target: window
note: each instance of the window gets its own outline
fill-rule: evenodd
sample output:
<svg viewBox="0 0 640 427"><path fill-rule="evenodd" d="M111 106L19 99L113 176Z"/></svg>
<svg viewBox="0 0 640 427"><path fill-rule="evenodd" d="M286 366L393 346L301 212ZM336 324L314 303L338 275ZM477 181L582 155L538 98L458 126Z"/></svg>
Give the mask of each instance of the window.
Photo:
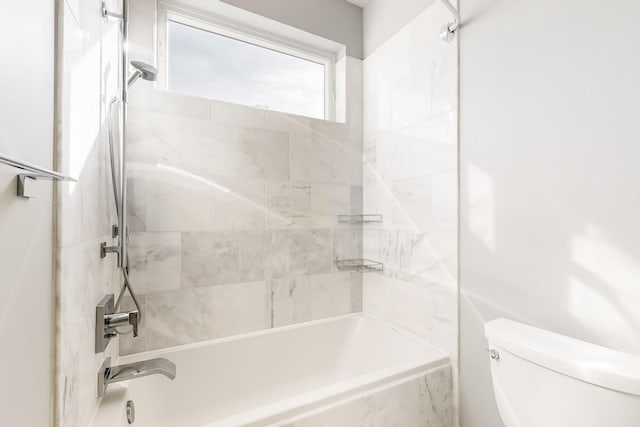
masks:
<svg viewBox="0 0 640 427"><path fill-rule="evenodd" d="M332 119L332 60L296 50L210 24L193 20L184 20L168 16L166 31L166 51L167 89L182 93L321 119Z"/></svg>

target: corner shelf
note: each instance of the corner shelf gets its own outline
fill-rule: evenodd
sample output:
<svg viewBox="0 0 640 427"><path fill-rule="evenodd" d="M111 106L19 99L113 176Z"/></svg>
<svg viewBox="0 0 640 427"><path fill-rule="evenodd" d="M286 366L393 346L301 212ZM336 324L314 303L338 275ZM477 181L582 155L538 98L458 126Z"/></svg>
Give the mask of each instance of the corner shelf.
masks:
<svg viewBox="0 0 640 427"><path fill-rule="evenodd" d="M335 260L335 264L338 270L345 271L370 272L380 272L384 270L384 265L383 263L370 260L366 259L346 259L342 260Z"/></svg>
<svg viewBox="0 0 640 427"><path fill-rule="evenodd" d="M361 223L382 222L383 220L382 214L362 214L360 215L338 215L338 219L340 223Z"/></svg>

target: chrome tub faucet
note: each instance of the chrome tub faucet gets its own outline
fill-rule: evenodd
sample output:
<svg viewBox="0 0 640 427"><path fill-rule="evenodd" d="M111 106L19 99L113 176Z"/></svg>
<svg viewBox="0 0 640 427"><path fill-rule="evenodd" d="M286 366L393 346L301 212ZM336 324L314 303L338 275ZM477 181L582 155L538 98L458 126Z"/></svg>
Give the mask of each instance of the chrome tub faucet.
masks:
<svg viewBox="0 0 640 427"><path fill-rule="evenodd" d="M111 366L111 358L106 358L98 374L97 395L99 397L103 396L109 384L136 379L152 375L163 375L172 380L176 378L176 367L174 363L164 358L158 358L116 366Z"/></svg>

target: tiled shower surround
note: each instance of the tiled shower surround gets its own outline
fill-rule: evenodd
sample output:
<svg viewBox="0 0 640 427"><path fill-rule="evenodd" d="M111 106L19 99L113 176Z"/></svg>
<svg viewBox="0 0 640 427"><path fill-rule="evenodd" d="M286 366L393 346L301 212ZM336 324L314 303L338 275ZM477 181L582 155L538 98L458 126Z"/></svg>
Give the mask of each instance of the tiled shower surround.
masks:
<svg viewBox="0 0 640 427"><path fill-rule="evenodd" d="M57 289L56 308L57 312L56 399L56 425L67 427L88 427L96 405L97 373L105 357L118 357L118 343L115 339L104 353L95 354L95 305L105 294L117 292L120 280L115 257L100 259L99 250L101 242L111 242L111 226L116 220L108 162L106 113L101 102L115 95L117 88L117 76L105 70L113 70L117 63L118 23L105 23L100 15L100 4L93 2L65 2L60 4L58 23L62 30L58 38L59 57L57 66L59 71L56 92L58 115L56 126L56 168L79 180L55 185L56 213L56 279Z"/></svg>
<svg viewBox="0 0 640 427"><path fill-rule="evenodd" d="M364 257L384 262L384 274L364 274L364 312L421 338L451 355L455 367L458 350L457 216L457 38L451 43L444 43L435 29L452 18L440 2L436 2L366 58L364 62L364 213L383 213L384 223L368 224L364 230Z"/></svg>
<svg viewBox="0 0 640 427"><path fill-rule="evenodd" d="M146 314L139 339L121 339L121 354L195 342L360 311L362 306L362 277L361 273L337 271L335 259L362 258L362 225L338 222L338 215L362 213L362 164L360 102L361 61L348 57L347 67L353 83L350 89L353 99L347 123L328 122L161 91L140 85L132 91L129 125L129 213L131 233L130 265L132 282L142 297Z"/></svg>

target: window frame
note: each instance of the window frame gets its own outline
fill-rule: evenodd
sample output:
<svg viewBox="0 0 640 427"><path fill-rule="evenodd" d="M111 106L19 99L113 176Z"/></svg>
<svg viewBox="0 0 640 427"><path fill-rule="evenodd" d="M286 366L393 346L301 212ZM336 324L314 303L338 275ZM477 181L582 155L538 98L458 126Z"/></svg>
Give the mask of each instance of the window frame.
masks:
<svg viewBox="0 0 640 427"><path fill-rule="evenodd" d="M156 87L169 91L167 78L168 66L168 25L170 21L226 37L308 61L316 63L324 66L325 75L324 88L324 120L331 121L336 121L336 65L337 59L335 53L315 48L292 39L276 36L256 27L236 24L221 16L188 9L169 3L159 2L157 10L157 32L156 55L160 71ZM315 117L305 116L313 119L322 120ZM296 114L284 111L287 114ZM271 111L277 111L266 108L265 109ZM261 108L253 106L248 106L254 108Z"/></svg>

